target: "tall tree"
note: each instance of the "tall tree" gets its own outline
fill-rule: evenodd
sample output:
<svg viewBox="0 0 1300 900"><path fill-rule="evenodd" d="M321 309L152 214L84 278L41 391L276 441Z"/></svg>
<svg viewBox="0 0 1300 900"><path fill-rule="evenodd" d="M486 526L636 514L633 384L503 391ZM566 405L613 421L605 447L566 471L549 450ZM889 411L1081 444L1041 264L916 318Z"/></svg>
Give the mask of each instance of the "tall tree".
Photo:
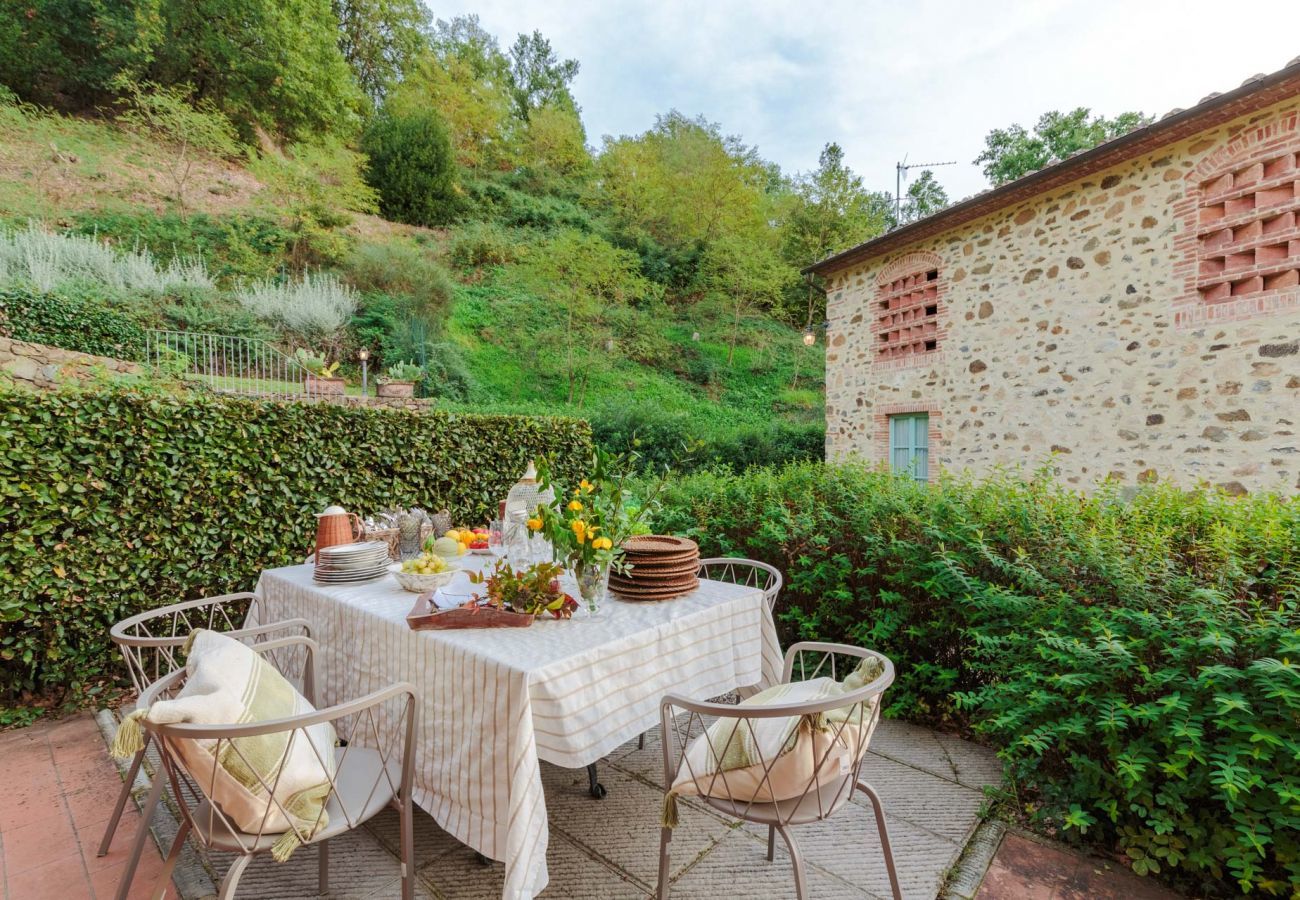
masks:
<svg viewBox="0 0 1300 900"><path fill-rule="evenodd" d="M837 143L828 143L820 153L818 169L795 178L792 187L792 200L782 226L782 251L788 262L800 268L838 251L863 242L885 231L892 222L892 205L888 194L866 190L862 181L844 162L842 149Z"/></svg>
<svg viewBox="0 0 1300 900"><path fill-rule="evenodd" d="M902 218L904 223L918 220L940 210L949 205L949 199L945 190L934 175L933 170L925 169L908 188L902 206Z"/></svg>
<svg viewBox="0 0 1300 900"><path fill-rule="evenodd" d="M1035 125L1032 134L1019 124L990 131L985 139L985 149L973 162L983 165L984 175L996 186L1006 183L1045 166L1065 159L1077 151L1089 148L1146 124L1151 119L1140 112L1124 112L1111 119L1099 115L1094 117L1086 106L1064 113L1054 110L1043 114Z"/></svg>
<svg viewBox="0 0 1300 900"><path fill-rule="evenodd" d="M579 62L574 59L559 60L550 43L540 32L535 30L531 35L520 34L510 49L511 92L516 116L524 122L529 121L533 112L547 106L558 106L577 109L568 87L579 72Z"/></svg>
<svg viewBox="0 0 1300 900"><path fill-rule="evenodd" d="M723 307L730 329L727 364L731 366L743 321L761 312L773 310L792 283L797 283L797 273L774 249L736 235L727 235L714 242L705 253L701 267L701 284L711 301Z"/></svg>
<svg viewBox="0 0 1300 900"><path fill-rule="evenodd" d="M426 44L431 25L430 16L421 0L332 0L332 6L340 27L338 41L341 52L352 69L358 85L375 104L379 103L388 89L398 81Z"/></svg>
<svg viewBox="0 0 1300 900"><path fill-rule="evenodd" d="M514 165L514 127L509 63L493 36L482 28L476 15L438 21L428 49L421 55L403 81L394 89L390 105L395 113L412 113L431 107L437 110L449 127L458 162L466 167L507 169Z"/></svg>

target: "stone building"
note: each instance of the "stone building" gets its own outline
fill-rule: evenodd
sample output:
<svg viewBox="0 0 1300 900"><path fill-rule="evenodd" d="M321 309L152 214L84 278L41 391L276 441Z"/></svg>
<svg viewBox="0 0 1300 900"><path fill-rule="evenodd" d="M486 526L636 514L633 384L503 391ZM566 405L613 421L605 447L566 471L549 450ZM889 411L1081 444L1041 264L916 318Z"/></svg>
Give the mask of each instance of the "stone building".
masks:
<svg viewBox="0 0 1300 900"><path fill-rule="evenodd" d="M1085 488L1107 478L1130 484L1157 478L1188 485L1206 481L1234 492L1300 491L1300 67L1300 60L1201 103L819 262L805 270L820 278L828 297L827 452L830 458L860 457L932 477L937 470L986 472L998 466L1037 467L1051 457L1061 480Z"/></svg>

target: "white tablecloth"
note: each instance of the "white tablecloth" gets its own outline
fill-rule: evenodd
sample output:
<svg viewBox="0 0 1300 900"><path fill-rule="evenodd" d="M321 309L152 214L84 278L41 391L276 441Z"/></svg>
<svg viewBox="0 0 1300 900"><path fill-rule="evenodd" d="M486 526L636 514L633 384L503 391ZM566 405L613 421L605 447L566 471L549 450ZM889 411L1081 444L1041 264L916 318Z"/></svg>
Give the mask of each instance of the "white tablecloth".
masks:
<svg viewBox="0 0 1300 900"><path fill-rule="evenodd" d="M634 603L611 598L600 618L565 621L539 620L529 628L411 631L404 620L417 595L402 590L390 576L357 586L317 585L311 565L266 570L258 582L259 614L267 620L305 617L323 651L317 666L319 703L330 706L399 681L411 681L422 701L416 747L414 800L454 837L506 866L505 898L530 898L546 885L547 816L538 759L574 769L587 766L658 723L660 698L669 691L700 699L780 679L781 655L771 615L759 590L706 580L690 595L661 603ZM460 573L447 591L467 594L472 588ZM659 810L647 809L647 835L653 834ZM464 565L472 569L481 558L470 558Z"/></svg>

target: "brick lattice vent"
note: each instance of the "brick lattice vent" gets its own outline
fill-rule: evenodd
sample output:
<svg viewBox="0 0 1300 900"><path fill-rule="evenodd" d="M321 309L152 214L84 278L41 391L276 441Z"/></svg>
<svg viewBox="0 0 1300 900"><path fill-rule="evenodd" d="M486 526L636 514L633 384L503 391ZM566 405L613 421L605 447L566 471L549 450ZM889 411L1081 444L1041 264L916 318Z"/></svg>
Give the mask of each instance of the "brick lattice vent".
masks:
<svg viewBox="0 0 1300 900"><path fill-rule="evenodd" d="M892 360L937 350L939 346L939 297L940 275L938 268L929 268L881 283L878 288L876 323L875 331L877 344L875 358L879 360Z"/></svg>

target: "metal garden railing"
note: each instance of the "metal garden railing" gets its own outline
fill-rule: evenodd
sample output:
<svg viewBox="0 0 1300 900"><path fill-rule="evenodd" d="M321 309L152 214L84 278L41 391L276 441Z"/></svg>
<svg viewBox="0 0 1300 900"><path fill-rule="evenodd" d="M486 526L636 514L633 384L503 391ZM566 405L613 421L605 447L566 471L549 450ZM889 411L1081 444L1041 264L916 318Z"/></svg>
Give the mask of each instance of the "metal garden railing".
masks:
<svg viewBox="0 0 1300 900"><path fill-rule="evenodd" d="M299 399L315 395L309 373L298 361L260 339L192 332L149 330L146 334L146 360L149 365L178 374L183 378L201 381L213 390L254 396Z"/></svg>

